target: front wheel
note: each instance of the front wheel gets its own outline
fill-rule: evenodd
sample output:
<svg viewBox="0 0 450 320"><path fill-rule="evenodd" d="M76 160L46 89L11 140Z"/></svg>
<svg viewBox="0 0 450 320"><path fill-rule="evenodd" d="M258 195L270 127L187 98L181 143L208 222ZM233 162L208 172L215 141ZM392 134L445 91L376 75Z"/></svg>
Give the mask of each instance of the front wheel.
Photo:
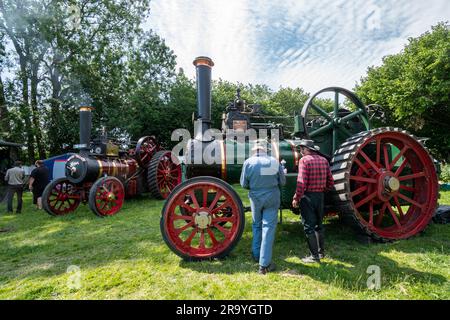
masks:
<svg viewBox="0 0 450 320"><path fill-rule="evenodd" d="M245 223L244 208L238 195L230 185L219 179L212 177L197 177L188 180L177 186L170 194L163 208L160 226L164 240L171 250L185 260L204 260L216 258L222 258L229 254L239 241L242 235Z"/></svg>
<svg viewBox="0 0 450 320"><path fill-rule="evenodd" d="M68 214L76 210L81 202L81 194L79 189L75 184L71 183L68 179L64 178L60 178L55 180L48 184L44 190L42 197L42 204L45 211L51 215L56 216L60 216Z"/></svg>
<svg viewBox="0 0 450 320"><path fill-rule="evenodd" d="M124 187L121 181L115 177L107 176L96 181L92 186L89 193L89 207L97 216L101 217L110 216L114 215L118 213L122 207L124 200L125 194Z"/></svg>

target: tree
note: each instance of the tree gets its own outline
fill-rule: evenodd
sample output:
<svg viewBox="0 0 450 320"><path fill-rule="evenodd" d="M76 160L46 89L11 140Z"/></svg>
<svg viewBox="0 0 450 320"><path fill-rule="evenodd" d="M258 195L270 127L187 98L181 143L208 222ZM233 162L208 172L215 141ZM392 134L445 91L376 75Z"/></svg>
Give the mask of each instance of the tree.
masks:
<svg viewBox="0 0 450 320"><path fill-rule="evenodd" d="M440 23L433 27L431 32L427 32L418 38L411 38L403 50L398 54L385 57L381 66L369 68L365 77L361 79L361 83L355 87L355 91L367 104L376 103L381 105L387 109L388 120L387 124L405 127L417 135L431 138L427 144L435 156L443 160L450 161L450 139L448 135L450 128L450 27L448 23Z"/></svg>

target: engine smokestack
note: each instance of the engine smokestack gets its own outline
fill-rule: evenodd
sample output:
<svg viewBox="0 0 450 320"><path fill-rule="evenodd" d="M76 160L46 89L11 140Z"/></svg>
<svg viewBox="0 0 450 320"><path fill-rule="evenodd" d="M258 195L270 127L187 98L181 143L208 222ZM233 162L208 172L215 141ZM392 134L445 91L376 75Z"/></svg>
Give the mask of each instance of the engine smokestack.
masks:
<svg viewBox="0 0 450 320"><path fill-rule="evenodd" d="M80 118L80 133L79 131L80 139L80 143L78 146L79 150L80 148L81 153L88 153L90 149L90 145L92 125L92 112L93 108L89 106L80 106L79 112Z"/></svg>
<svg viewBox="0 0 450 320"><path fill-rule="evenodd" d="M198 117L201 121L202 125L202 134L207 130L211 128L211 70L214 64L211 58L202 56L196 58L193 63L196 68L197 98L197 105Z"/></svg>

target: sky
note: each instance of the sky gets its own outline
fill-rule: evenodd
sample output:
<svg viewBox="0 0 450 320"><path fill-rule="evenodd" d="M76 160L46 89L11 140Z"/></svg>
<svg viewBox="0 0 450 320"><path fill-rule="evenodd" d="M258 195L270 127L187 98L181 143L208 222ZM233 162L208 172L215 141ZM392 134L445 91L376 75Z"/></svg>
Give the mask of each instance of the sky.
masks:
<svg viewBox="0 0 450 320"><path fill-rule="evenodd" d="M410 37L418 37L440 21L450 21L450 0L320 0L285 0L281 1L259 0L152 0L150 15L146 25L166 40L166 44L176 53L178 66L191 78L196 77L192 62L196 56L208 56L214 60L213 78L244 83L265 84L275 90L281 87L300 87L311 93L328 86L340 86L351 89L366 73L368 66L381 65L383 56L400 52Z"/></svg>

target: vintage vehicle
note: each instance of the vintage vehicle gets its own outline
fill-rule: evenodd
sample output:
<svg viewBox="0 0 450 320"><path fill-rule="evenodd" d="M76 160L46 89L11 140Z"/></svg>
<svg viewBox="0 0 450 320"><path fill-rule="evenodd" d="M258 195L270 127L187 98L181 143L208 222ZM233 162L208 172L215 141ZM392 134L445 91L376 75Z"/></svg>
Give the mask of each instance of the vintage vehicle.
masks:
<svg viewBox="0 0 450 320"><path fill-rule="evenodd" d="M88 202L91 210L100 217L113 215L119 212L126 197L133 197L148 191L156 198L161 199L166 198L172 189L181 182L181 167L178 163L174 163L170 151L163 150L154 137L148 136L140 138L134 149L124 151L119 149L119 145L110 141L104 133L98 138L90 142L92 123L92 108L83 106L80 110L80 144L75 147L81 151L67 159L65 166L65 177L52 181L45 189L43 195L43 206L49 214L58 216L67 214L77 209L80 203Z"/></svg>
<svg viewBox="0 0 450 320"><path fill-rule="evenodd" d="M300 114L292 116L293 128L288 136L284 126L271 123L260 123L265 118L259 105L246 105L239 96L228 108L224 116L221 134L213 137L207 133L211 125L211 70L214 64L210 58L200 57L194 60L197 72L198 116L198 130L188 144L186 155L186 180L172 190L163 208L160 226L164 240L173 252L187 260L197 260L225 257L241 239L245 221L244 216L245 209L240 198L230 184L238 183L243 159L249 157L253 141L249 132L267 133L272 155L283 164L287 173L287 184L282 189L282 209L290 209L296 185L298 162L301 157L297 147L301 139L312 139L320 148L322 154L329 159L335 183L335 189L327 195L326 212L336 213L359 233L379 241L388 241L408 238L421 232L428 224L436 208L438 195L438 181L433 159L419 139L402 129L385 127L372 128L368 109L352 91L337 87L326 88L313 95L306 101ZM215 151L211 153L203 152L209 149ZM208 155L216 160L208 159Z"/></svg>

